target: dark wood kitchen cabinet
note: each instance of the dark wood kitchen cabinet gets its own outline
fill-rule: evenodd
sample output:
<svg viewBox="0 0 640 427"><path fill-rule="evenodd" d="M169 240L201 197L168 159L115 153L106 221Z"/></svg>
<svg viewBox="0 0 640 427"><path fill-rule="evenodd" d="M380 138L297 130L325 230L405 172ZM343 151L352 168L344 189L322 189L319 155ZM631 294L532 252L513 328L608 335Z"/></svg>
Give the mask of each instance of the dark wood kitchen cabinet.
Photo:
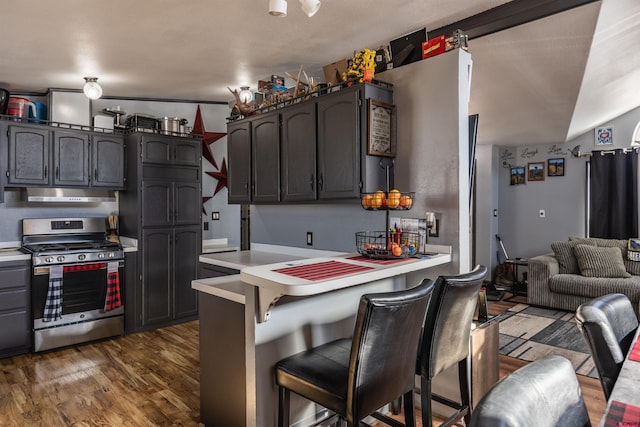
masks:
<svg viewBox="0 0 640 427"><path fill-rule="evenodd" d="M254 159L260 159L260 161L254 161L252 167L252 200L257 203L264 202L276 202L280 200L280 180L279 169L280 137L280 121L279 114L276 112L262 115L252 121L251 140L251 146Z"/></svg>
<svg viewBox="0 0 640 427"><path fill-rule="evenodd" d="M6 357L28 352L31 346L31 335L32 325L30 304L30 261L9 261L0 263L0 357Z"/></svg>
<svg viewBox="0 0 640 427"><path fill-rule="evenodd" d="M200 225L196 226L168 228L144 228L142 238L143 253L142 260L142 273L144 280L142 286L142 314L141 322L142 326L171 323L175 320L197 316L198 310L197 293L191 287L191 283L198 275L198 263L192 260L197 260L201 252L201 246Z"/></svg>
<svg viewBox="0 0 640 427"><path fill-rule="evenodd" d="M120 135L107 135L94 132L75 130L67 130L41 125L21 125L8 125L6 133L8 141L7 186L23 187L32 186L73 187L81 188L100 187L117 190L125 188L124 171L124 138Z"/></svg>
<svg viewBox="0 0 640 427"><path fill-rule="evenodd" d="M251 186L252 174L251 169L252 161L251 146L251 121L245 120L229 124L227 130L227 146L228 168L227 173L228 181L228 203L251 203Z"/></svg>
<svg viewBox="0 0 640 427"><path fill-rule="evenodd" d="M196 166L200 165L202 152L200 143L191 139L153 134L141 134L139 138L142 143L142 148L141 159L142 163L150 163L174 165Z"/></svg>
<svg viewBox="0 0 640 427"><path fill-rule="evenodd" d="M35 185L48 185L50 182L49 170L50 140L50 132L49 128L33 127L9 126L7 131L9 156L8 161L7 181L8 185L16 184Z"/></svg>
<svg viewBox="0 0 640 427"><path fill-rule="evenodd" d="M302 201L315 200L318 175L316 168L316 103L303 103L282 111L282 150L281 154L282 195L282 201Z"/></svg>
<svg viewBox="0 0 640 427"><path fill-rule="evenodd" d="M229 203L258 203L305 202L359 199L361 192L371 192L385 188L386 172L380 165L380 157L367 155L368 121L368 99L375 99L388 104L393 104L393 93L390 85L358 84L283 107L273 112L265 113L228 123L228 167ZM280 163L274 162L270 157L256 151L256 147L278 147L272 139L275 133L251 131L258 124L262 124L265 116L276 117L278 114L281 120L280 133ZM257 171L268 171L279 167L280 177L280 198L271 197L257 198L255 188L258 181ZM271 186L274 181L266 181Z"/></svg>
<svg viewBox="0 0 640 427"><path fill-rule="evenodd" d="M126 174L129 190L119 193L120 234L138 241L137 264L138 271L132 292L135 297L132 308L133 326L128 322L128 332L148 330L198 318L198 294L191 287L191 281L198 277L198 258L202 249L201 222L202 199L201 184L201 140L196 138L157 136L135 133L126 137ZM182 146L187 154L178 161L174 149ZM197 161L193 158L187 162L188 156L197 156Z"/></svg>

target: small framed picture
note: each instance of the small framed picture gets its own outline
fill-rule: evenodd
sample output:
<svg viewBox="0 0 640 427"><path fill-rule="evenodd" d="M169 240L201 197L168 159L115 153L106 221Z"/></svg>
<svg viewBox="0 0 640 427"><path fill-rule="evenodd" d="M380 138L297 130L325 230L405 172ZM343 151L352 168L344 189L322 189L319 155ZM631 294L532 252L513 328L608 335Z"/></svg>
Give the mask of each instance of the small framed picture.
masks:
<svg viewBox="0 0 640 427"><path fill-rule="evenodd" d="M554 158L552 159L548 159L547 164L547 176L551 177L554 176L564 176L564 172L565 158Z"/></svg>
<svg viewBox="0 0 640 427"><path fill-rule="evenodd" d="M510 170L510 185L518 185L525 184L525 167L521 166L516 166L518 167L511 167Z"/></svg>
<svg viewBox="0 0 640 427"><path fill-rule="evenodd" d="M528 175L527 179L529 182L540 181L544 181L545 177L544 174L545 164L542 162L533 162L528 164Z"/></svg>
<svg viewBox="0 0 640 427"><path fill-rule="evenodd" d="M599 127L595 129L595 146L609 145L613 145L613 126L605 126L603 127Z"/></svg>

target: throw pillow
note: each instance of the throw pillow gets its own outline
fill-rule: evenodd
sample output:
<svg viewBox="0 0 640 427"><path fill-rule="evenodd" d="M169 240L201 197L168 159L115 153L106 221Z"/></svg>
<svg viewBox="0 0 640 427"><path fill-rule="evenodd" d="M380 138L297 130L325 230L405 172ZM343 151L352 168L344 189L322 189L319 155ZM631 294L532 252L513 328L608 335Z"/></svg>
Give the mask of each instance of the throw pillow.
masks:
<svg viewBox="0 0 640 427"><path fill-rule="evenodd" d="M574 247L579 244L584 244L594 246L596 245L588 239L581 239L573 238L572 240L564 242L554 242L550 245L559 264L559 274L580 274L580 270L574 253Z"/></svg>
<svg viewBox="0 0 640 427"><path fill-rule="evenodd" d="M579 267L581 274L586 277L617 278L627 278L632 276L626 270L620 249L617 247L598 247L582 244L575 245L574 251Z"/></svg>

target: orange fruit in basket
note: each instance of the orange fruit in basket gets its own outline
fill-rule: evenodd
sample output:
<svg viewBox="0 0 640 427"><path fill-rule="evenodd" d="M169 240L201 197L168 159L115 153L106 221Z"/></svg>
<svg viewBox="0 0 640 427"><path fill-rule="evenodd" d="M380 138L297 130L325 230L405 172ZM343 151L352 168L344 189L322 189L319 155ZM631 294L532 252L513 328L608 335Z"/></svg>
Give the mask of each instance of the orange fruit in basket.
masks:
<svg viewBox="0 0 640 427"><path fill-rule="evenodd" d="M362 207L366 209L368 209L372 207L371 205L372 203L373 196L369 194L365 194L362 198L361 201Z"/></svg>
<svg viewBox="0 0 640 427"><path fill-rule="evenodd" d="M402 249L399 245L394 243L391 250L393 255L394 256L398 257L402 255Z"/></svg>
<svg viewBox="0 0 640 427"><path fill-rule="evenodd" d="M403 195L402 197L401 195L399 202L399 206L404 209L409 209L412 205L413 201L410 195Z"/></svg>
<svg viewBox="0 0 640 427"><path fill-rule="evenodd" d="M378 191L373 195L373 197L371 203L371 207L375 209L379 209L382 208L384 203L386 199L384 192Z"/></svg>
<svg viewBox="0 0 640 427"><path fill-rule="evenodd" d="M391 209L394 209L398 207L400 203L401 195L400 191L396 189L392 189L388 194L386 199L387 203L387 207Z"/></svg>

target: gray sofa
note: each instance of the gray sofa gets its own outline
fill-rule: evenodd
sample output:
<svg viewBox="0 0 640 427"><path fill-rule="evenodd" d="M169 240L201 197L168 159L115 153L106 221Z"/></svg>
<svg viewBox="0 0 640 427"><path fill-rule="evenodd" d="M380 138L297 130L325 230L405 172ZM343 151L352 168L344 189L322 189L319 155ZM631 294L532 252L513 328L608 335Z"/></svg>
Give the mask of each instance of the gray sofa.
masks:
<svg viewBox="0 0 640 427"><path fill-rule="evenodd" d="M528 259L528 304L565 310L574 311L582 304L597 297L611 293L623 293L630 299L637 313L640 300L640 262L627 260L627 240L592 238L571 238L566 242L554 242L551 246L554 252L534 257Z"/></svg>

